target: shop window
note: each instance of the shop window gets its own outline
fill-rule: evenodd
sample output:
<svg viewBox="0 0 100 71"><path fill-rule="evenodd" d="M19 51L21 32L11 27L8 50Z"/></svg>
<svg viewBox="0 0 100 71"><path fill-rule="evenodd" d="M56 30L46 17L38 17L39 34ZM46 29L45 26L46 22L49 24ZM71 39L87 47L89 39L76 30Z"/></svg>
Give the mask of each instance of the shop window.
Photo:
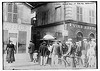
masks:
<svg viewBox="0 0 100 71"><path fill-rule="evenodd" d="M4 30L3 33L3 37L4 35L3 40L5 46L8 42L8 30Z"/></svg>
<svg viewBox="0 0 100 71"><path fill-rule="evenodd" d="M60 32L56 32L55 35L56 38L58 38L62 37L62 33Z"/></svg>
<svg viewBox="0 0 100 71"><path fill-rule="evenodd" d="M3 53L5 53L6 47L8 43L9 39L8 41L8 30L3 30Z"/></svg>
<svg viewBox="0 0 100 71"><path fill-rule="evenodd" d="M27 32L23 31L19 31L18 42L18 53L25 53L26 51L26 42Z"/></svg>

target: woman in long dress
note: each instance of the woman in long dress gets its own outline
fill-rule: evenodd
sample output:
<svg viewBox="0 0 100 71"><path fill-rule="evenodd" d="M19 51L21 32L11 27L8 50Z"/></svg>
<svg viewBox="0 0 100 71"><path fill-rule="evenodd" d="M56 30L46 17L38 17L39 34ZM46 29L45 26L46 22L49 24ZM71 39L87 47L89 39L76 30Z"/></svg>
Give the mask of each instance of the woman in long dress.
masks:
<svg viewBox="0 0 100 71"><path fill-rule="evenodd" d="M14 45L11 40L9 44L7 44L6 51L7 49L7 54L6 61L9 63L11 63L15 61L14 52L15 50Z"/></svg>
<svg viewBox="0 0 100 71"><path fill-rule="evenodd" d="M88 60L89 66L91 67L95 67L96 63L96 59L95 56L96 58L95 51L96 50L94 50L96 46L96 42L95 44L94 39L92 39L90 43L90 47L87 52Z"/></svg>

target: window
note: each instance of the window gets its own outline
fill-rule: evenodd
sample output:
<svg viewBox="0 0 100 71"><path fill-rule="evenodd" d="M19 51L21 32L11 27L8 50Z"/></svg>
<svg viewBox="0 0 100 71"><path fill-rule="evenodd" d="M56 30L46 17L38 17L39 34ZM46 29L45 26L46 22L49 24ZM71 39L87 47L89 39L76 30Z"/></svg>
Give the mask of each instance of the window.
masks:
<svg viewBox="0 0 100 71"><path fill-rule="evenodd" d="M45 16L46 16L44 11L43 13L42 11L42 25L46 24L45 23Z"/></svg>
<svg viewBox="0 0 100 71"><path fill-rule="evenodd" d="M8 6L8 12L12 12L12 3L9 3Z"/></svg>
<svg viewBox="0 0 100 71"><path fill-rule="evenodd" d="M18 5L14 4L13 11L15 13L17 13L17 6Z"/></svg>
<svg viewBox="0 0 100 71"><path fill-rule="evenodd" d="M55 21L59 21L61 17L61 6L57 7L55 9Z"/></svg>
<svg viewBox="0 0 100 71"><path fill-rule="evenodd" d="M83 11L81 7L77 7L77 21L83 21L83 15L82 17L83 12L81 11Z"/></svg>
<svg viewBox="0 0 100 71"><path fill-rule="evenodd" d="M13 23L17 23L17 14L13 14Z"/></svg>
<svg viewBox="0 0 100 71"><path fill-rule="evenodd" d="M91 10L89 12L89 21L90 23L94 23L94 12L95 11Z"/></svg>
<svg viewBox="0 0 100 71"><path fill-rule="evenodd" d="M12 22L12 13L8 13L8 17L7 20L8 22Z"/></svg>
<svg viewBox="0 0 100 71"><path fill-rule="evenodd" d="M41 18L42 21L42 25L48 24L48 11L44 11L46 12L42 12L42 20Z"/></svg>
<svg viewBox="0 0 100 71"><path fill-rule="evenodd" d="M8 6L8 10L7 21L10 22L17 23L17 17L18 19L17 15L18 17L17 12L17 5L14 3L9 3L7 4Z"/></svg>

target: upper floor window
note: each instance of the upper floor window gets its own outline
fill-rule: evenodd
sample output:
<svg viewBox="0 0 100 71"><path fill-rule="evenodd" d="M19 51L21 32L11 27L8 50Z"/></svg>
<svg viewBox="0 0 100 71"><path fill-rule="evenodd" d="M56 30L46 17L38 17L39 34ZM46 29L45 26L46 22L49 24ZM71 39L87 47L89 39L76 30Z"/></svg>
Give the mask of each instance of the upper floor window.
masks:
<svg viewBox="0 0 100 71"><path fill-rule="evenodd" d="M61 6L59 6L55 8L55 21L60 21L61 17Z"/></svg>
<svg viewBox="0 0 100 71"><path fill-rule="evenodd" d="M82 13L83 9L81 7L77 7L77 21L83 21L83 11Z"/></svg>
<svg viewBox="0 0 100 71"><path fill-rule="evenodd" d="M48 10L43 12L42 13L42 25L48 24L48 15L49 11Z"/></svg>
<svg viewBox="0 0 100 71"><path fill-rule="evenodd" d="M9 3L7 4L8 6L7 19L8 23L9 22L17 23L18 15L18 11L16 3Z"/></svg>
<svg viewBox="0 0 100 71"><path fill-rule="evenodd" d="M94 12L95 11L91 10L89 12L89 21L90 23L94 23Z"/></svg>

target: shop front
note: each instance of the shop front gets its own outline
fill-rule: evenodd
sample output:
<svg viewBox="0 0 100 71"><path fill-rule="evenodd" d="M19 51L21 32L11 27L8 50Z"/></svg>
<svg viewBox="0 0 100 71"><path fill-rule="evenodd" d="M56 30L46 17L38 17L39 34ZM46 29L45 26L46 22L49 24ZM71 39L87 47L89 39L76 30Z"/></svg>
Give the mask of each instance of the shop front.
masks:
<svg viewBox="0 0 100 71"><path fill-rule="evenodd" d="M5 50L7 45L9 42L9 40L12 41L16 49L16 53L27 53L28 52L28 48L27 47L29 46L29 42L31 39L31 25L15 24L11 24L13 23L9 24L11 23L4 23L3 28L3 49Z"/></svg>

